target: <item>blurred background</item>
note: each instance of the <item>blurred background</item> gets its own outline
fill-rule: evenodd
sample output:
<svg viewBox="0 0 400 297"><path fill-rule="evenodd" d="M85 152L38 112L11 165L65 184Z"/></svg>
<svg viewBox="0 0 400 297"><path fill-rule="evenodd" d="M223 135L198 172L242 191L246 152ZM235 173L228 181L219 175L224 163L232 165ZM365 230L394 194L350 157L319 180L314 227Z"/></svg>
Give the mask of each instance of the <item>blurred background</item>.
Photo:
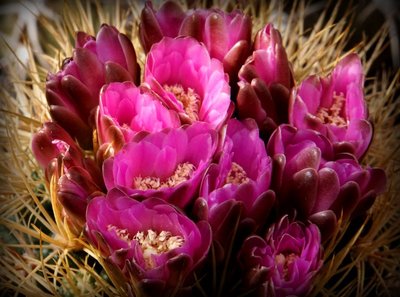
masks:
<svg viewBox="0 0 400 297"><path fill-rule="evenodd" d="M377 32L385 28L389 31L385 49L371 70L374 72L382 67L389 67L396 71L400 65L400 45L399 41L400 21L400 1L396 0L363 0L359 1L344 1L340 7L339 15L347 13L348 7L352 7L355 13L354 21L351 25L352 38L348 45L348 49L360 42L364 36L369 40L374 37ZM329 1L318 0L311 1L310 14L308 17L308 25L311 26L319 16L320 12L325 6L330 6L332 10L337 1Z"/></svg>

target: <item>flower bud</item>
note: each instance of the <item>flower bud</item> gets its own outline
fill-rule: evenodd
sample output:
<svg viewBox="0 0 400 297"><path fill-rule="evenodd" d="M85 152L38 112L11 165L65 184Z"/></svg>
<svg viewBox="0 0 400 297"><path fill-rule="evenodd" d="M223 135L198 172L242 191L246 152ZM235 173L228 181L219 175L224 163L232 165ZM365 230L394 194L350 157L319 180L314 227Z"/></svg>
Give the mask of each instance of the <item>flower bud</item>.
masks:
<svg viewBox="0 0 400 297"><path fill-rule="evenodd" d="M95 110L99 102L99 92L103 85L112 81L122 81L129 80L138 84L140 77L140 69L136 61L136 54L132 44L126 35L119 33L117 28L103 24L95 38L82 32L77 33L76 42L76 47L71 58L65 60L61 70L54 74L48 74L46 85L46 96L52 119L66 130L72 138L76 138L82 148L89 150L92 146L92 132L95 121Z"/></svg>
<svg viewBox="0 0 400 297"><path fill-rule="evenodd" d="M265 136L269 136L278 125L284 123L288 123L288 106L291 88L294 86L294 80L291 68L285 49L282 44L280 33L270 24L268 24L256 34L253 53L239 71L239 91L237 97L237 107L239 118L251 118L255 119L261 131Z"/></svg>

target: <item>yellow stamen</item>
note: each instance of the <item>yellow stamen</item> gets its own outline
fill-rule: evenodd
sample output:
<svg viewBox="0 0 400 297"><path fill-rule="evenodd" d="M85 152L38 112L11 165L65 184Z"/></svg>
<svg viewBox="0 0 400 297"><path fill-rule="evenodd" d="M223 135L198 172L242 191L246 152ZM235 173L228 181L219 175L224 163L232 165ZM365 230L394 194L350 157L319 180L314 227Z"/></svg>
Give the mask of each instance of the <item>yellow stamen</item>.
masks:
<svg viewBox="0 0 400 297"><path fill-rule="evenodd" d="M161 231L159 234L158 233L150 229L145 232L138 231L133 237L133 240L136 240L140 246L142 250L144 259L145 259L146 267L148 269L154 268L155 264L152 255L157 255L163 253L165 253L182 246L184 242L184 238L180 235L172 236L171 232L167 231Z"/></svg>
<svg viewBox="0 0 400 297"><path fill-rule="evenodd" d="M277 264L281 264L283 267L283 277L285 280L289 280L288 269L289 269L289 265L295 261L298 257L298 255L291 253L287 255L281 253L275 256L275 261Z"/></svg>
<svg viewBox="0 0 400 297"><path fill-rule="evenodd" d="M178 185L190 179L191 176L195 170L195 166L190 163L186 162L178 165L174 173L169 177L163 181L158 177L143 177L139 176L135 178L133 183L135 189L144 190L155 189L155 190L164 188L169 187L173 187Z"/></svg>
<svg viewBox="0 0 400 297"><path fill-rule="evenodd" d="M171 232L163 230L159 233L150 229L144 232L139 230L135 235L132 236L127 229L121 229L111 224L106 227L108 231L114 230L118 237L129 244L133 241L137 242L142 250L146 266L146 269L154 268L155 264L152 255L156 255L168 252L174 249L181 247L185 241L183 237L179 235L173 236Z"/></svg>
<svg viewBox="0 0 400 297"><path fill-rule="evenodd" d="M316 115L323 123L328 124L332 124L340 127L344 127L347 126L347 121L341 114L342 109L344 104L346 100L343 93L340 93L338 96L334 91L333 98L333 102L330 108L324 107L319 108L319 109Z"/></svg>
<svg viewBox="0 0 400 297"><path fill-rule="evenodd" d="M247 183L249 180L245 171L240 165L235 162L232 162L232 165L231 170L230 170L226 179L226 184L234 184L238 185L240 184Z"/></svg>
<svg viewBox="0 0 400 297"><path fill-rule="evenodd" d="M192 88L188 88L186 91L181 84L176 84L171 86L167 85L163 86L165 90L174 94L177 99L178 100L182 103L184 111L192 121L196 121L199 119L198 112L199 114L200 104L200 97Z"/></svg>

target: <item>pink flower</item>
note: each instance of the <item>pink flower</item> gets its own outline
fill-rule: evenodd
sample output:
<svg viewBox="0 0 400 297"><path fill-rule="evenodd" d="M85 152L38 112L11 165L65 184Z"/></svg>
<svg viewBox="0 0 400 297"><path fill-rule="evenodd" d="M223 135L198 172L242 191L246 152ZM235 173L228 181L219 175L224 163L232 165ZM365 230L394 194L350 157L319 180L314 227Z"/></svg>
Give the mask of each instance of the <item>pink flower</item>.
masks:
<svg viewBox="0 0 400 297"><path fill-rule="evenodd" d="M340 152L349 152L355 155L359 159L364 155L370 143L372 136L372 127L367 118L368 116L366 104L363 96L363 72L361 62L359 58L356 54L350 54L340 61L333 71L328 77L322 78L315 76L311 76L301 83L297 91L292 93L289 114L289 119L290 123L299 128L307 128L316 130L328 137L334 144L336 150Z"/></svg>
<svg viewBox="0 0 400 297"><path fill-rule="evenodd" d="M223 250L227 250L227 245L235 235L233 226L239 221L239 229L255 230L265 225L275 200L274 192L269 190L272 167L271 159L267 155L264 143L259 137L259 132L255 122L251 119L241 122L235 119L229 119L227 126L227 130L219 162L215 164L211 164L202 182L200 196L196 201L194 209L195 214L201 218L209 221L213 231L213 239L221 246Z"/></svg>
<svg viewBox="0 0 400 297"><path fill-rule="evenodd" d="M166 108L152 91L145 88L136 87L132 82L128 82L120 83L116 82L110 84L103 88L100 97L99 110L97 120L97 128L99 141L100 145L111 143L115 153L122 147L125 142L129 142L135 134L142 131L151 132L157 132L163 129L180 126L180 122L176 113Z"/></svg>
<svg viewBox="0 0 400 297"><path fill-rule="evenodd" d="M274 200L266 193L269 188L272 169L272 165L271 160L267 154L264 143L259 137L259 132L255 122L250 119L241 122L235 119L229 119L227 126L226 135L220 156L220 161L216 164L212 164L205 175L200 192L200 196L204 198L208 206L208 218L213 221L221 221L220 218L214 218L214 214L218 213L217 208L225 202L241 202L244 207L244 213L248 216L256 220L258 224L264 222L267 214ZM266 199L265 195L273 200Z"/></svg>
<svg viewBox="0 0 400 297"><path fill-rule="evenodd" d="M132 44L126 35L119 33L117 29L111 26L103 25L97 35L96 39L88 34L81 32L77 32L76 43L76 47L71 58L65 60L61 70L55 74L49 74L47 78L46 87L46 96L50 109L50 113L54 121L64 128L73 138L77 138L79 143L83 148L88 149L92 147L92 130L94 122L94 113L99 101L99 93L102 86L106 83L114 81L125 81L129 80L138 83L140 78L140 69L136 61L136 55Z"/></svg>
<svg viewBox="0 0 400 297"><path fill-rule="evenodd" d="M100 196L93 199L88 206L87 215L86 235L92 245L99 248L104 258L114 267L112 271L120 270L128 282L133 280L135 285L131 287L135 296L142 296L148 290L160 296L170 295L175 289L179 289L188 275L195 269L208 253L211 243L211 231L207 222L201 221L196 224L174 207L162 200L155 198L149 198L141 202L137 201L114 189L105 196Z"/></svg>
<svg viewBox="0 0 400 297"><path fill-rule="evenodd" d="M288 122L288 105L290 94L290 90L294 85L294 79L290 64L278 30L275 29L272 24L268 24L256 34L253 53L239 71L239 92L237 98L237 106L239 117L244 118L250 117L255 119L261 131L270 135L275 128L280 124Z"/></svg>
<svg viewBox="0 0 400 297"><path fill-rule="evenodd" d="M246 239L239 254L239 260L244 271L244 280L248 287L252 289L257 296L274 296L278 297L291 296L307 296L312 286L312 282L315 275L322 266L322 250L320 237L320 233L317 226L313 224L305 225L299 221L290 222L286 215L279 222L275 224L269 229L265 239L258 236L252 236Z"/></svg>
<svg viewBox="0 0 400 297"><path fill-rule="evenodd" d="M206 48L200 43L194 39L189 37L172 39L165 36L160 42L154 45L148 54L145 67L144 81L160 96L163 103L169 108L179 113L182 122L189 123L200 121L208 123L214 128L221 127L230 116L233 108L230 98L230 89L227 78L224 72L221 62L210 58Z"/></svg>
<svg viewBox="0 0 400 297"><path fill-rule="evenodd" d="M194 197L197 193L201 179L215 152L217 143L217 136L215 131L211 130L207 124L200 123L173 129L168 129L150 134L142 133L137 135L116 154L104 162L103 169L103 174L107 190L117 187L131 195L141 195L147 197L159 197L181 208L185 207Z"/></svg>

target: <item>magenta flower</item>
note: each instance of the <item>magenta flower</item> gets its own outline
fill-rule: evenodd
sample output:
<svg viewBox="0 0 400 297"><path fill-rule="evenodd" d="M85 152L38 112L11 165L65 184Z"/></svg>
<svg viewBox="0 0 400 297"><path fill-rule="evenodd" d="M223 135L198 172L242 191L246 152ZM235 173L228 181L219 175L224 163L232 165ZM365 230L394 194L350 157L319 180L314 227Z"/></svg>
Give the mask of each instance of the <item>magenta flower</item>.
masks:
<svg viewBox="0 0 400 297"><path fill-rule="evenodd" d="M213 238L223 251L227 250L232 237L246 235L241 233L252 232L266 223L275 200L274 192L269 189L272 167L271 159L267 156L264 143L259 137L259 133L255 122L250 119L241 122L235 119L228 120L226 135L219 162L211 165L206 174L201 185L200 196L195 202L194 212L198 217L209 221L213 231ZM238 231L232 228L239 220Z"/></svg>
<svg viewBox="0 0 400 297"><path fill-rule="evenodd" d="M244 206L243 215L254 220L257 226L264 223L274 201L274 194L267 192L269 188L271 176L272 166L271 159L267 155L264 143L259 137L259 132L255 122L250 119L241 122L235 119L229 119L227 127L226 135L218 164L212 164L208 170L203 180L200 192L200 197L205 200L207 207L208 219L212 226L218 227L224 221L220 216L230 216L226 210L228 206L239 202Z"/></svg>
<svg viewBox="0 0 400 297"><path fill-rule="evenodd" d="M290 94L290 90L294 85L294 80L290 64L278 30L275 29L272 24L268 24L256 34L253 53L239 71L239 92L237 98L237 109L240 118L251 118L255 119L261 131L270 134L279 124L288 122L288 105Z"/></svg>
<svg viewBox="0 0 400 297"><path fill-rule="evenodd" d="M79 143L83 148L88 149L92 147L92 130L94 122L94 111L99 102L99 93L102 86L106 83L114 81L125 81L129 80L138 83L140 78L140 69L136 61L136 56L135 51L131 42L126 35L119 33L117 29L111 26L103 25L97 35L96 39L88 34L81 32L77 33L75 49L71 58L65 60L61 70L55 74L49 74L47 78L46 87L46 96L50 109L50 113L54 121L64 128L73 138L77 138Z"/></svg>
<svg viewBox="0 0 400 297"><path fill-rule="evenodd" d="M264 240L258 236L252 236L246 239L239 254L239 260L246 276L244 278L247 285L255 290L257 296L274 296L278 297L291 296L307 296L312 286L313 278L322 266L322 251L319 228L313 224L305 225L300 222L290 222L286 215L281 220L270 228Z"/></svg>
<svg viewBox="0 0 400 297"><path fill-rule="evenodd" d="M251 37L252 25L251 18L239 10L235 10L229 13L218 9L197 9L187 15L183 21L180 30L180 35L191 36L204 43L209 52L211 57L220 60L223 64L225 72L229 74L231 83L237 81L237 74L241 66L249 55L251 48Z"/></svg>
<svg viewBox="0 0 400 297"><path fill-rule="evenodd" d="M139 25L139 34L141 43L146 53L149 52L152 45L158 42L165 36L174 38L180 35L179 33L181 25L186 15L180 6L175 1L165 1L160 7L158 11L155 10L151 1L146 1L145 5L141 13L141 21Z"/></svg>
<svg viewBox="0 0 400 297"><path fill-rule="evenodd" d="M323 231L324 239L334 230L337 220L343 213L343 218L347 219L351 216L363 214L371 206L377 195L383 192L386 181L385 172L380 169L372 168L363 169L352 155L343 153L336 156L333 152L333 147L327 138L315 131L298 129L288 125L283 125L276 130L271 137L267 147L267 151L274 161L273 182L273 187L277 193L279 207L284 213L290 211L290 208L295 208L300 217L307 218L317 224Z"/></svg>
<svg viewBox="0 0 400 297"><path fill-rule="evenodd" d="M205 171L209 165L216 149L217 141L216 132L203 123L194 123L196 124L175 129L168 129L150 134L140 133L128 143L113 157L106 160L103 166L103 174L108 191L114 187L118 187L129 194L138 194L147 197L159 197L181 208L187 205L198 191L198 187Z"/></svg>
<svg viewBox="0 0 400 297"><path fill-rule="evenodd" d="M372 136L372 127L367 118L368 116L367 109L363 94L363 71L360 59L356 54L350 54L340 61L333 71L328 77L322 78L316 76L312 76L303 81L296 92L292 94L289 113L289 119L290 123L299 128L307 128L316 130L328 137L333 143L336 150L340 152L346 151L351 153L360 159L365 153L370 143Z"/></svg>
<svg viewBox="0 0 400 297"><path fill-rule="evenodd" d="M100 96L99 111L97 119L97 131L100 144L106 144L111 143L115 153L122 147L125 142L129 142L135 134L142 131L153 132L157 132L163 129L173 127L180 127L180 122L176 113L166 108L152 91L145 88L136 87L132 82L128 82L120 83L116 82L110 84L103 88Z"/></svg>
<svg viewBox="0 0 400 297"><path fill-rule="evenodd" d="M211 231L208 223L204 221L195 223L171 205L157 198L150 198L140 202L129 197L115 189L108 193L106 197L102 196L94 198L88 206L87 215L86 235L92 245L99 248L104 258L122 272L128 281L133 280L136 284L132 287L134 296L149 296L143 293L150 289L153 295L168 296L176 287L180 287L185 279L207 255L211 244Z"/></svg>
<svg viewBox="0 0 400 297"><path fill-rule="evenodd" d="M233 106L230 100L230 89L227 78L224 72L221 62L215 59L211 59L205 47L200 43L194 39L189 37L172 39L165 36L161 41L153 46L147 57L145 68L144 80L150 87L154 91L159 94L163 103L172 110L176 111L180 115L182 122L189 123L200 121L208 123L214 128L220 127L232 113Z"/></svg>

